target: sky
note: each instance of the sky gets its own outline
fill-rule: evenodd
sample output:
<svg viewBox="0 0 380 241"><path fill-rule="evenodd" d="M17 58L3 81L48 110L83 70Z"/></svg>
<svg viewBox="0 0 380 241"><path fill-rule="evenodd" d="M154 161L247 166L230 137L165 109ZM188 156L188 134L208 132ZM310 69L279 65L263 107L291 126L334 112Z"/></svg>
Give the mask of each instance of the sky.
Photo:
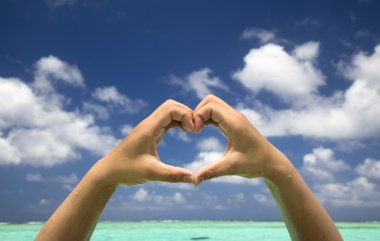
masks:
<svg viewBox="0 0 380 241"><path fill-rule="evenodd" d="M373 0L321 1L200 1L43 0L30 1L2 0L0 7L0 222L25 222L46 220L70 192L92 165L116 145L141 121L166 100L170 98L194 108L208 94L215 94L246 115L253 125L292 161L318 199L334 219L340 221L380 221L380 54L380 2ZM102 220L280 220L281 216L274 201L262 180L227 176L204 183L198 188L185 184L148 183L133 187L121 187L116 191L103 213ZM158 148L159 157L166 163L187 168L194 171L216 160L223 152L226 142L219 130L208 126L199 134L185 133L178 129L169 131Z"/></svg>

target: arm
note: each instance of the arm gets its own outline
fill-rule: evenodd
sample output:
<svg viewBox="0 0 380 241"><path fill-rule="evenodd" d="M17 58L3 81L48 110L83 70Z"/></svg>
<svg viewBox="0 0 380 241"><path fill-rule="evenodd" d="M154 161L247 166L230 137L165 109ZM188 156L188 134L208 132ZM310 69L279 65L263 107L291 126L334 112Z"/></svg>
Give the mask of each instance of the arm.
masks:
<svg viewBox="0 0 380 241"><path fill-rule="evenodd" d="M109 153L94 165L49 219L41 230L35 240L41 241L48 240L71 240L75 241L84 240L89 240L100 216L103 210L113 193L119 185L124 185L131 186L150 181L185 182L193 183L193 174L189 171L182 168L170 166L161 162L156 151L156 147L161 140L165 132L170 128L179 126L186 131L193 130L194 126L192 115L192 110L184 105L174 101L170 100L162 104L159 108L143 121L116 147Z"/></svg>
<svg viewBox="0 0 380 241"><path fill-rule="evenodd" d="M228 139L227 147L223 156L221 159L199 170L195 175L195 185L199 185L201 181L225 175L238 175L244 177L251 178L262 177L265 181L278 205L289 232L292 240L324 240L337 241L342 239L334 223L325 210L319 203L292 164L286 157L261 135L249 121L239 112L217 97L210 95L203 100L194 111L193 115L195 126L194 131L199 132L205 125L210 124L217 126Z"/></svg>

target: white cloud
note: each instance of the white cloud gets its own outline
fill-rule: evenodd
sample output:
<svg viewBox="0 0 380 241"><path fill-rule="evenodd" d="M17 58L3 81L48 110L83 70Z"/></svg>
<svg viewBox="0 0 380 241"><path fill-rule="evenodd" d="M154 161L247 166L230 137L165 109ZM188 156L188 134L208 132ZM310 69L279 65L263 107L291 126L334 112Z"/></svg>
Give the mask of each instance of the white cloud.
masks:
<svg viewBox="0 0 380 241"><path fill-rule="evenodd" d="M173 129L173 128L168 131L168 134L178 140L185 142L191 142L191 140L188 134L188 133L185 132L180 129L176 128Z"/></svg>
<svg viewBox="0 0 380 241"><path fill-rule="evenodd" d="M103 155L119 142L112 136L107 129L97 126L92 115L83 114L78 111L70 111L65 109L68 99L58 93L52 84L54 80L62 80L67 83L77 86L84 86L82 78L78 69L64 62L53 56L50 56L37 61L34 82L29 85L19 79L13 78L0 78L0 99L5 100L0 102L0 144L2 151L0 155L0 165L9 164L26 164L36 166L51 166L80 158L81 150L86 150L97 155Z"/></svg>
<svg viewBox="0 0 380 241"><path fill-rule="evenodd" d="M211 152L200 152L197 157L194 161L184 166L184 168L185 168L195 173L195 172L208 165L218 160L223 154L223 152L209 151ZM245 178L238 176L222 176L224 177L220 177L212 179L211 182L219 183L238 184L258 185L261 181L258 179L251 179Z"/></svg>
<svg viewBox="0 0 380 241"><path fill-rule="evenodd" d="M175 202L180 204L185 203L186 203L186 201L182 194L178 192L175 192L173 196L174 197L172 197Z"/></svg>
<svg viewBox="0 0 380 241"><path fill-rule="evenodd" d="M133 126L129 124L127 124L123 125L120 129L121 133L125 136L129 134L134 128Z"/></svg>
<svg viewBox="0 0 380 241"><path fill-rule="evenodd" d="M76 174L71 174L67 176L43 177L40 173L28 173L25 177L25 179L29 182L38 182L50 184L56 184L54 183L60 184L62 188L66 190L71 191L74 187L79 181L79 179Z"/></svg>
<svg viewBox="0 0 380 241"><path fill-rule="evenodd" d="M102 120L106 120L109 119L110 115L109 107L108 109L106 106L94 103L88 101L84 101L86 102L83 102L83 109L85 113L92 114L98 119Z"/></svg>
<svg viewBox="0 0 380 241"><path fill-rule="evenodd" d="M237 108L250 119L253 124L266 136L275 136L298 135L314 138L327 139L335 141L346 140L360 140L370 138L377 138L380 131L380 122L376 120L380 113L380 90L380 73L375 67L380 61L379 53L380 45L376 47L375 53L368 55L360 53L353 57L353 63L343 68L345 72L353 81L351 86L344 91L340 90L328 97L322 96L317 93L318 81L313 81L314 77L306 75L301 79L308 86L298 91L299 84L292 80L287 81L287 78L295 73L291 66L283 65L278 72L276 67L280 61L274 59L267 53L272 51L281 53L286 60L290 56L279 46L270 46L271 50L267 50L268 44L260 49L252 50L246 59L247 63L256 62L261 63L265 66L246 64L245 68L239 72L238 78L244 82L247 88L256 91L265 88L275 94L279 94L284 101L291 98L291 108L275 109L258 101L254 104L254 108L248 107L240 103ZM260 79L261 74L270 76L264 80ZM284 85L277 85L283 80ZM241 74L246 70L246 75ZM266 72L270 71L274 74L270 74ZM306 61L310 66L311 62ZM255 50L259 53L255 55Z"/></svg>
<svg viewBox="0 0 380 241"><path fill-rule="evenodd" d="M377 186L373 183L369 182L367 178L363 177L359 177L351 181L344 183L324 183L317 186L317 192L316 194L318 198L322 203L327 204L338 207L380 207L380 193Z"/></svg>
<svg viewBox="0 0 380 241"><path fill-rule="evenodd" d="M181 78L174 76L171 77L170 82L172 84L181 86L186 93L191 91L195 92L198 98L202 99L212 92L212 89L220 89L225 91L229 90L227 86L222 82L222 80L217 77L212 76L212 72L209 68L206 68L191 72L187 77Z"/></svg>
<svg viewBox="0 0 380 241"><path fill-rule="evenodd" d="M171 205L172 204L185 204L186 200L184 196L179 192L175 192L174 194L170 195L163 195L157 194L154 192L150 192L144 188L140 188L132 195L132 199L139 202L151 202L162 207Z"/></svg>
<svg viewBox="0 0 380 241"><path fill-rule="evenodd" d="M139 188L136 192L132 197L133 199L137 201L142 202L148 199L149 198L149 194L147 190L143 188Z"/></svg>
<svg viewBox="0 0 380 241"><path fill-rule="evenodd" d="M220 152L224 150L224 148L222 144L217 137L209 137L207 138L201 139L197 144L198 149L202 151L203 152L213 151Z"/></svg>
<svg viewBox="0 0 380 241"><path fill-rule="evenodd" d="M53 84L56 80L65 82L66 83L75 86L84 87L84 80L82 75L80 71L76 66L68 64L68 63L61 60L54 56L50 55L51 56L41 58L35 65L35 80L33 84L34 88L40 91L49 92L54 91Z"/></svg>
<svg viewBox="0 0 380 241"><path fill-rule="evenodd" d="M265 205L271 203L269 204L273 204L273 199L268 197L268 196L265 195L260 193L254 193L252 196L255 201L261 204Z"/></svg>
<svg viewBox="0 0 380 241"><path fill-rule="evenodd" d="M250 39L255 38L259 40L261 44L264 44L269 42L275 39L276 36L274 31L266 30L258 28L252 27L254 28L248 28L244 30L241 36L242 39Z"/></svg>
<svg viewBox="0 0 380 241"><path fill-rule="evenodd" d="M378 66L380 66L380 44L375 46L373 55L367 54L369 53L360 52L354 56L350 64L342 68L341 70L345 76L354 81L362 79L360 80L364 81L370 88L376 88L378 91L380 88L380 70Z"/></svg>
<svg viewBox="0 0 380 241"><path fill-rule="evenodd" d="M179 183L161 182L153 182L149 184L155 186L160 186L173 189L191 190L194 190L194 186L192 184L188 183Z"/></svg>
<svg viewBox="0 0 380 241"><path fill-rule="evenodd" d="M39 173L28 173L25 178L27 181L32 182L42 182L46 179Z"/></svg>
<svg viewBox="0 0 380 241"><path fill-rule="evenodd" d="M218 152L212 151L214 152L201 152L199 153L194 161L190 163L185 165L184 168L185 168L195 173L195 172L199 170L203 167L212 163L218 160L223 154L222 152Z"/></svg>
<svg viewBox="0 0 380 241"><path fill-rule="evenodd" d="M308 42L296 47L293 51L293 55L297 58L303 60L311 60L311 61L315 60L319 53L319 43L317 42L311 41L309 42Z"/></svg>
<svg viewBox="0 0 380 241"><path fill-rule="evenodd" d="M109 87L96 88L92 95L96 99L101 102L105 103L109 105L109 107L116 107L120 109L122 111L128 113L136 113L140 111L148 104L146 102L140 99L135 100L131 100L130 98L123 94L119 92L119 90L114 86L107 86Z"/></svg>
<svg viewBox="0 0 380 241"><path fill-rule="evenodd" d="M360 164L356 167L356 172L362 176L369 178L376 179L380 179L380 161L378 160L373 159L369 158L365 158L364 163Z"/></svg>
<svg viewBox="0 0 380 241"><path fill-rule="evenodd" d="M320 71L313 65L314 59L312 58L301 59L297 56L289 55L281 46L273 44L268 44L256 49L252 49L244 58L245 65L243 69L236 71L232 76L239 81L248 89L255 93L264 90L268 91L281 98L283 101L296 104L300 101L304 101L317 92L318 87L325 84L324 77ZM299 47L294 50L297 54L310 57L312 50L305 51L310 48L306 45ZM313 50L318 52L318 48ZM315 57L318 53L313 53Z"/></svg>
<svg viewBox="0 0 380 241"><path fill-rule="evenodd" d="M332 149L319 147L314 149L312 153L306 154L304 157L304 162L301 171L307 177L311 176L314 180L312 186L314 192L320 201L324 204L339 207L379 207L380 193L380 189L376 184L369 181L367 177L375 178L379 177L378 173L380 166L380 162L372 159L367 159L356 167L356 170L359 175L352 180L341 182L336 181L335 175L340 172L348 171L350 168L343 160L335 159Z"/></svg>
<svg viewBox="0 0 380 241"><path fill-rule="evenodd" d="M261 182L259 178L255 178L251 179L238 176L221 176L223 177L216 178L212 180L213 182L218 183L235 184L254 185L259 185Z"/></svg>
<svg viewBox="0 0 380 241"><path fill-rule="evenodd" d="M20 157L19 159L20 154L18 149L11 144L7 139L3 139L0 135L0 151L1 149L0 156L0 164L19 164L21 161Z"/></svg>
<svg viewBox="0 0 380 241"><path fill-rule="evenodd" d="M330 181L334 179L334 173L347 171L351 168L342 160L338 160L334 157L334 153L332 149L328 148L319 147L313 149L312 153L304 155L303 159L303 163L302 172L305 176L315 178L313 179L321 180Z"/></svg>

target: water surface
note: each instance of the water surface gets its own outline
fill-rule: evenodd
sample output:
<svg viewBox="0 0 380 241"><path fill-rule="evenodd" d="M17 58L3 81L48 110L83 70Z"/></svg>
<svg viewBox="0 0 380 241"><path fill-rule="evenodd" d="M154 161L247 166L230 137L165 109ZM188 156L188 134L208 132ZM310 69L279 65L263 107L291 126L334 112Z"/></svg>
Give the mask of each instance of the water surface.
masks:
<svg viewBox="0 0 380 241"><path fill-rule="evenodd" d="M99 222L91 240L96 241L138 241L142 240L147 241L203 240L208 241L218 240L239 241L255 240L266 241L288 241L290 238L283 222L267 222L245 221L150 221L146 222ZM350 222L339 222L337 225L345 241L380 241L380 223ZM42 223L14 224L8 224L0 223L0 241L20 241L33 240L36 235L42 226Z"/></svg>

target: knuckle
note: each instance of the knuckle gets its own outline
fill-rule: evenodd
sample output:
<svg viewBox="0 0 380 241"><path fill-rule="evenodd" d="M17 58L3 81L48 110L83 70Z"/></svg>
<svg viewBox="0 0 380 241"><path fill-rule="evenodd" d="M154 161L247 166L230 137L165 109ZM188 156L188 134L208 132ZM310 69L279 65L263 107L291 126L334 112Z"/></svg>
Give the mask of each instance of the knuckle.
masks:
<svg viewBox="0 0 380 241"><path fill-rule="evenodd" d="M212 94L208 94L206 97L206 99L211 101L216 99L217 97L216 96Z"/></svg>
<svg viewBox="0 0 380 241"><path fill-rule="evenodd" d="M192 118L192 113L193 115L192 111L188 110L186 111L185 111L184 115L183 113L182 119L188 119Z"/></svg>
<svg viewBox="0 0 380 241"><path fill-rule="evenodd" d="M172 99L168 99L163 103L166 105L172 105L176 102Z"/></svg>
<svg viewBox="0 0 380 241"><path fill-rule="evenodd" d="M216 102L211 101L209 102L205 105L205 109L215 109L216 106Z"/></svg>

